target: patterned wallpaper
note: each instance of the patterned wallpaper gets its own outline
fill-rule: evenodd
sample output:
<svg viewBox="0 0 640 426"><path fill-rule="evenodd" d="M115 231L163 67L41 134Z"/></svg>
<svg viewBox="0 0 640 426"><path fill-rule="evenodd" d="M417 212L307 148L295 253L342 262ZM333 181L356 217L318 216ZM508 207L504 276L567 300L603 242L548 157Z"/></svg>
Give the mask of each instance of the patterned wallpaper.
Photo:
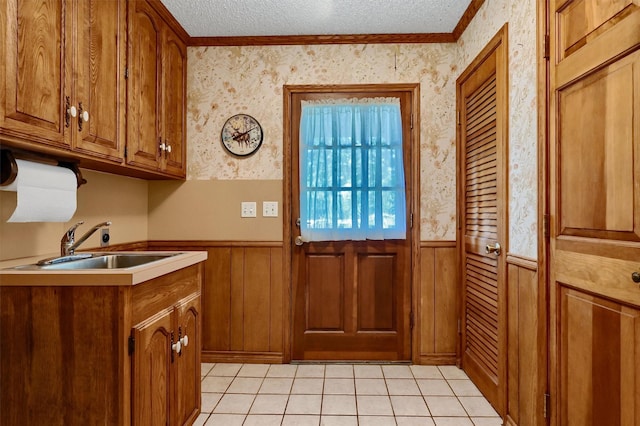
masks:
<svg viewBox="0 0 640 426"><path fill-rule="evenodd" d="M232 47L193 47L188 50L188 180L233 180L238 179L281 180L283 176L283 85L318 84L349 84L420 83L421 97L421 207L421 240L456 240L456 213L455 102L455 81L465 67L506 21L510 20L510 60L512 88L510 92L511 184L511 252L535 258L536 180L535 149L535 66L535 19L535 0L486 0L483 7L458 44L340 45ZM224 152L219 140L220 130L227 117L241 112L248 113L259 120L265 133L263 145L255 155L241 159L231 157Z"/></svg>
<svg viewBox="0 0 640 426"><path fill-rule="evenodd" d="M403 45L347 45L248 47L206 47L189 49L188 104L188 179L283 179L283 85L316 84L421 83L421 231L423 240L455 240L455 130L453 126L455 106L455 77L458 72L455 44L433 44L423 45L407 44ZM259 120L265 132L264 144L255 155L248 158L236 159L225 154L219 140L219 132L224 122L229 116L241 112L248 113Z"/></svg>
<svg viewBox="0 0 640 426"><path fill-rule="evenodd" d="M515 254L533 259L537 259L537 202L538 198L537 179L537 130L536 43L536 0L486 0L483 6L458 42L461 68L465 68L504 24L508 21L509 73L509 107L510 111L509 124L509 252Z"/></svg>

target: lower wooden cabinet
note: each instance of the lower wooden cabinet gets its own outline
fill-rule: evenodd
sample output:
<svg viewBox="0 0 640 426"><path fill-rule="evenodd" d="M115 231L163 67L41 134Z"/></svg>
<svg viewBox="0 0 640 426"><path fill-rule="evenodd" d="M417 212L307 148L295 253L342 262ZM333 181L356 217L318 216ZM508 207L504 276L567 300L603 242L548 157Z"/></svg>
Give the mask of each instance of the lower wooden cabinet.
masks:
<svg viewBox="0 0 640 426"><path fill-rule="evenodd" d="M199 321L200 299L199 294L193 294L176 305L163 310L144 321L134 326L130 338L130 348L132 363L133 425L151 425L172 424L179 425L192 424L199 413L200 391L200 368Z"/></svg>
<svg viewBox="0 0 640 426"><path fill-rule="evenodd" d="M0 286L0 425L191 425L200 412L200 373L201 329L200 308L202 264L196 264L133 286L54 286L38 285L27 287Z"/></svg>

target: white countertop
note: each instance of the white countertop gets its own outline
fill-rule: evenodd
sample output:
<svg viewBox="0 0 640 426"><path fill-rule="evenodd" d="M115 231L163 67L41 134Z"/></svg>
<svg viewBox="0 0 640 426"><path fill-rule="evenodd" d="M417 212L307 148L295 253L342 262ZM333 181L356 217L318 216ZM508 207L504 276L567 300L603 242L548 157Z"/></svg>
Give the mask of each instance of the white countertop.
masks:
<svg viewBox="0 0 640 426"><path fill-rule="evenodd" d="M108 252L112 254L134 253L141 254L180 253L176 255L142 265L128 268L109 269L57 270L28 270L6 269L22 265L34 264L48 256L41 256L9 260L0 262L0 287L5 286L131 286L161 276L206 260L208 255L206 251L139 251L135 252Z"/></svg>

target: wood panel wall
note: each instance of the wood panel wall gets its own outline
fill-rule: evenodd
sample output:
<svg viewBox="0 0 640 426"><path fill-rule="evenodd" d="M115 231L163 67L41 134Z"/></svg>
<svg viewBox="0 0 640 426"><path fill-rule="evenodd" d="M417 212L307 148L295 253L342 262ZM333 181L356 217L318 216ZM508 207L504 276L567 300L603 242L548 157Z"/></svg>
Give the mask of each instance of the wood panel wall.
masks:
<svg viewBox="0 0 640 426"><path fill-rule="evenodd" d="M544 395L546 387L546 356L547 352L546 335L546 292L539 282L537 264L534 260L508 255L507 262L508 333L507 338L507 402L506 425L531 426L544 425Z"/></svg>
<svg viewBox="0 0 640 426"><path fill-rule="evenodd" d="M288 317L288 302L288 287L283 280L283 251L281 242L223 242L205 241L201 242L151 241L148 249L157 250L207 250L208 256L204 270L204 282L202 290L202 362L233 362L280 363L285 362L284 339L285 321Z"/></svg>
<svg viewBox="0 0 640 426"><path fill-rule="evenodd" d="M414 293L414 309L415 320L413 345L414 351L413 361L417 364L455 364L458 340L458 310L460 295L460 290L457 278L458 274L457 265L457 250L455 241L443 242L422 242L420 250L420 276L418 280L419 284Z"/></svg>
<svg viewBox="0 0 640 426"><path fill-rule="evenodd" d="M205 263L202 293L202 362L252 362L281 363L290 361L289 350L287 346L289 325L289 284L284 282L284 250L281 242L160 241L149 241L146 248L150 250L201 250L209 252ZM413 302L414 319L413 340L413 362L417 364L456 364L459 287L457 281L457 251L455 241L439 242L422 242L420 250L420 264L419 277L414 277Z"/></svg>

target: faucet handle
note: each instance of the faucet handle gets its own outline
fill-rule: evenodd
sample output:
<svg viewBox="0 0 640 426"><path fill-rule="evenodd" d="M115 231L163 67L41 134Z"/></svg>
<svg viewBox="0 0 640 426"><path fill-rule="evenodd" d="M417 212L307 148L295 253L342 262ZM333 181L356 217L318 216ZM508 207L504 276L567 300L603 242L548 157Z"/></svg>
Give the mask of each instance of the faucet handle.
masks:
<svg viewBox="0 0 640 426"><path fill-rule="evenodd" d="M77 223L69 228L66 232L66 237L68 241L73 241L75 237L75 232L76 228L84 223L84 221L81 221Z"/></svg>

